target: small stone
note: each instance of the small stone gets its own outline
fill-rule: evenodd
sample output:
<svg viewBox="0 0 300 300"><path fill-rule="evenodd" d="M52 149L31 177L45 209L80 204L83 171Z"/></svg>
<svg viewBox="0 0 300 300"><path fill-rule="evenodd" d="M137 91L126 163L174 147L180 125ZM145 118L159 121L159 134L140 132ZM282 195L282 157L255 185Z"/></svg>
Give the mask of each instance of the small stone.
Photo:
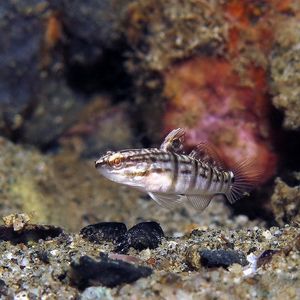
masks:
<svg viewBox="0 0 300 300"><path fill-rule="evenodd" d="M141 251L140 254L140 258L145 261L149 259L150 259L151 255L151 251L148 247L147 249Z"/></svg>
<svg viewBox="0 0 300 300"><path fill-rule="evenodd" d="M236 263L233 264L228 268L230 272L234 273L235 274L242 274L243 270L241 265Z"/></svg>
<svg viewBox="0 0 300 300"><path fill-rule="evenodd" d="M54 249L50 251L50 254L53 256L57 256L59 253L60 252L56 249Z"/></svg>
<svg viewBox="0 0 300 300"><path fill-rule="evenodd" d="M29 299L28 295L26 291L22 291L15 295L14 299L17 300L29 300Z"/></svg>
<svg viewBox="0 0 300 300"><path fill-rule="evenodd" d="M282 235L282 231L280 230L276 230L274 233L275 236L278 237Z"/></svg>
<svg viewBox="0 0 300 300"><path fill-rule="evenodd" d="M115 251L119 253L127 253L130 247L132 247L137 250L141 251L148 248L150 249L154 249L158 247L164 237L163 231L159 224L155 222L142 222L130 228L127 232L123 237L117 246Z"/></svg>
<svg viewBox="0 0 300 300"><path fill-rule="evenodd" d="M298 251L300 251L300 236L299 234L296 238L295 242L295 246Z"/></svg>
<svg viewBox="0 0 300 300"><path fill-rule="evenodd" d="M124 236L127 231L126 225L124 223L116 222L103 222L95 224L89 225L81 229L80 234L81 234L83 238L87 239L92 242L96 243L100 243L104 241L108 241L113 242L117 241L122 237Z"/></svg>
<svg viewBox="0 0 300 300"><path fill-rule="evenodd" d="M132 264L119 260L114 260L110 259L105 255L101 255L101 260L97 261L87 256L83 256L80 258L78 263L74 262L71 265L70 279L73 285L77 286L80 289L84 289L90 286L95 286L102 285L108 287L114 287L124 283L131 283L137 280L142 277L146 277L152 274L152 269L147 267L140 266L136 266Z"/></svg>
<svg viewBox="0 0 300 300"><path fill-rule="evenodd" d="M169 241L167 245L168 246L168 250L173 251L175 251L178 244L177 242L173 241Z"/></svg>
<svg viewBox="0 0 300 300"><path fill-rule="evenodd" d="M6 296L8 293L8 287L5 282L1 279L0 280L0 296Z"/></svg>
<svg viewBox="0 0 300 300"><path fill-rule="evenodd" d="M189 247L186 254L186 259L188 266L195 270L199 270L201 267L200 257L199 248L197 245L192 245L194 246Z"/></svg>
<svg viewBox="0 0 300 300"><path fill-rule="evenodd" d="M247 265L247 261L245 255L241 252L233 250L201 250L200 253L200 258L202 266L209 267L222 267L227 268L231 265L235 263L239 264L243 266Z"/></svg>
<svg viewBox="0 0 300 300"><path fill-rule="evenodd" d="M249 220L249 218L245 215L239 215L235 218L235 222L240 225L245 225Z"/></svg>
<svg viewBox="0 0 300 300"><path fill-rule="evenodd" d="M174 232L173 235L174 238L180 238L184 236L184 233L182 232Z"/></svg>
<svg viewBox="0 0 300 300"><path fill-rule="evenodd" d="M109 289L102 287L90 287L86 289L85 289L80 298L80 300L110 300L114 299L112 297Z"/></svg>
<svg viewBox="0 0 300 300"><path fill-rule="evenodd" d="M268 240L272 239L273 237L273 236L269 230L267 230L263 232L262 235Z"/></svg>
<svg viewBox="0 0 300 300"><path fill-rule="evenodd" d="M50 263L49 254L47 251L37 251L36 254L36 256L38 259L46 264L49 264Z"/></svg>
<svg viewBox="0 0 300 300"><path fill-rule="evenodd" d="M266 250L258 257L257 262L257 268L264 266L269 263L272 259L273 255L277 254L278 252L279 254L279 250Z"/></svg>
<svg viewBox="0 0 300 300"><path fill-rule="evenodd" d="M18 231L22 229L29 223L30 219L30 217L26 214L22 213L20 214L11 214L2 218L5 226L8 227L13 227L14 231Z"/></svg>
<svg viewBox="0 0 300 300"><path fill-rule="evenodd" d="M257 269L257 256L252 253L251 252L248 256L247 254L247 258L246 258L249 264L248 265L243 271L243 275L247 277L247 276L251 276L251 275L256 273Z"/></svg>

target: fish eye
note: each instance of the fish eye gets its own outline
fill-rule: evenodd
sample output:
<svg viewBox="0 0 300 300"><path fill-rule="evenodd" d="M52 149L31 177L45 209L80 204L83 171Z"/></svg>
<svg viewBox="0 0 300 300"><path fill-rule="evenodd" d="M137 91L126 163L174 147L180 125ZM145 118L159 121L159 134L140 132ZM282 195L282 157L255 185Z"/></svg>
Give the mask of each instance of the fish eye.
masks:
<svg viewBox="0 0 300 300"><path fill-rule="evenodd" d="M117 169L121 167L124 161L124 156L119 153L116 153L112 155L108 160L108 164L112 167Z"/></svg>
<svg viewBox="0 0 300 300"><path fill-rule="evenodd" d="M113 165L116 167L120 166L122 162L121 158L115 158L113 162Z"/></svg>

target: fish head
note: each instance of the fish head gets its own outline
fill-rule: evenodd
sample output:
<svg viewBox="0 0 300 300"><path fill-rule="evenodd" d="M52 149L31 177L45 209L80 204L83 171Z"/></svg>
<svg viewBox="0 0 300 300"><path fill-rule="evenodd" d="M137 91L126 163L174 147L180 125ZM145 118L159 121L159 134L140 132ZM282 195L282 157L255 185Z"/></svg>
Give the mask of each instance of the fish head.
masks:
<svg viewBox="0 0 300 300"><path fill-rule="evenodd" d="M151 162L146 160L141 159L137 159L138 150L122 150L124 151L115 152L109 151L95 162L95 166L100 173L101 174L108 179L115 182L136 187L140 188L144 188L144 179L148 171L151 166Z"/></svg>

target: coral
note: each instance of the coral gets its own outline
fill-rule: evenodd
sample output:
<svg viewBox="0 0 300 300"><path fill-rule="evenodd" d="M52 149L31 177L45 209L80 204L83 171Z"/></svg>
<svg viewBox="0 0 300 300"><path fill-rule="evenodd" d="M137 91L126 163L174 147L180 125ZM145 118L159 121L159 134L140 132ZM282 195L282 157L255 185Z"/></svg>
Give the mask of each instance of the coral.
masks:
<svg viewBox="0 0 300 300"><path fill-rule="evenodd" d="M272 139L271 128L268 120L270 107L266 95L265 70L254 66L248 66L248 74L251 85L245 84L234 70L232 64L225 60L204 57L191 59L185 62L176 65L165 73L165 94L169 99L164 121L166 131L175 127L187 127L187 144L191 146L202 140L211 141L223 154L228 165L248 159L254 161L254 168L261 170L264 174L263 180L269 179L274 173L276 165L276 155L272 152L270 143Z"/></svg>

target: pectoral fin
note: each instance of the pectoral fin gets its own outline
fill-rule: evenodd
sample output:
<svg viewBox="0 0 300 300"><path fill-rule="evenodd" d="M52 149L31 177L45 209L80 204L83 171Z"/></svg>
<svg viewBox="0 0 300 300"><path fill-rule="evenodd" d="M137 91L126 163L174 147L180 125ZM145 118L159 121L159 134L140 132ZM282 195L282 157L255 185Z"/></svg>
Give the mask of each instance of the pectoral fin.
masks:
<svg viewBox="0 0 300 300"><path fill-rule="evenodd" d="M171 194L157 193L153 193L149 192L149 196L154 200L160 205L166 208L172 209L173 208L182 204L186 199L187 198L183 195Z"/></svg>
<svg viewBox="0 0 300 300"><path fill-rule="evenodd" d="M192 206L198 211L201 212L207 207L214 196L212 195L188 195L187 198Z"/></svg>

